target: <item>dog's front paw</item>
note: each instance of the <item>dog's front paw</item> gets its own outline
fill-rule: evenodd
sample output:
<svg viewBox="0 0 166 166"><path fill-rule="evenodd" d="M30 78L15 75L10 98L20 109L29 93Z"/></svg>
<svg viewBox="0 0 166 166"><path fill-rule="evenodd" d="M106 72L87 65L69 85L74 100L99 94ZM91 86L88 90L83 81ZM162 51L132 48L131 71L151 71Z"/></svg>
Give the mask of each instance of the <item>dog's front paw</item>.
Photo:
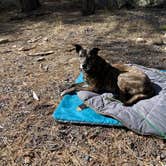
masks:
<svg viewBox="0 0 166 166"><path fill-rule="evenodd" d="M63 96L68 93L67 90L63 90L65 91L61 92L60 96Z"/></svg>
<svg viewBox="0 0 166 166"><path fill-rule="evenodd" d="M62 96L66 95L67 94L71 93L75 91L75 87L74 87L67 89L62 92L61 95Z"/></svg>

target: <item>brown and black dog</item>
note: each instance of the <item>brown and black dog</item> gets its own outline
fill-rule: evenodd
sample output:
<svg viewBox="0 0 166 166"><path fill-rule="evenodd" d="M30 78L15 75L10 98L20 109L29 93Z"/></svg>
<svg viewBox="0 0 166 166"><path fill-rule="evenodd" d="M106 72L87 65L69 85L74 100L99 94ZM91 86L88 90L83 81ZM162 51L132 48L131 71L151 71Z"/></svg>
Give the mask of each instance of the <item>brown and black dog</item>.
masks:
<svg viewBox="0 0 166 166"><path fill-rule="evenodd" d="M105 61L102 57L98 56L98 52L99 50L98 48L94 48L88 51L81 46L76 44L75 47L80 59L80 66L83 72L85 82L84 83L74 84L68 89L62 92L61 94L62 96L68 93L75 91L91 91L99 93L104 91L113 93L117 98L118 99L124 103L124 105L132 105L138 101L142 99L146 99L152 97L154 94L154 90L151 82L147 75L143 72L137 68L135 67L123 64L110 64Z"/></svg>

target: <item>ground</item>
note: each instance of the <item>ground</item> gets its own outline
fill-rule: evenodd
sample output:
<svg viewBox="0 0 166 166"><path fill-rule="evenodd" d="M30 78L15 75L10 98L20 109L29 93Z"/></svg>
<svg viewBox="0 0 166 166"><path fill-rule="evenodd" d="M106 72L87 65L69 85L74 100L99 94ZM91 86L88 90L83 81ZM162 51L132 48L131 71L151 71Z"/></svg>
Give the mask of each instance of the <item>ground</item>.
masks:
<svg viewBox="0 0 166 166"><path fill-rule="evenodd" d="M73 43L78 43L84 46L97 46L101 48L100 55L111 62L137 63L148 67L152 67L160 69L166 69L165 42L166 13L164 9L135 9L129 10L123 9L115 11L97 10L96 14L91 16L82 17L80 11L80 5L73 1L52 1L47 0L39 11L27 15L23 14L18 14L17 10L0 11L0 16L0 79L0 165L55 165L60 166L77 165L109 166L116 165L129 165L133 166L138 165L166 165L166 145L164 140L149 136L141 136L125 128L117 128L98 126L63 124L57 123L52 117L53 112L60 100L60 92L73 82L79 72L79 65L77 56L75 52L71 51ZM51 53L43 56L35 53L44 53L49 51Z"/></svg>

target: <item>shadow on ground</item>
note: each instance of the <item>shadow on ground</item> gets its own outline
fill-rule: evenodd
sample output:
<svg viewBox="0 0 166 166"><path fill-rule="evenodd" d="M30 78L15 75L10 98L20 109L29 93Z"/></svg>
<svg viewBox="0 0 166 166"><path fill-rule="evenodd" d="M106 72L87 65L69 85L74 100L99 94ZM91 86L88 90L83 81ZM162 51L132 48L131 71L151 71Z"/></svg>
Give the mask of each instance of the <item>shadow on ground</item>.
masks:
<svg viewBox="0 0 166 166"><path fill-rule="evenodd" d="M165 52L161 51L161 47L165 46L166 45L160 46L158 46L154 44L146 45L148 44L139 44L133 41L121 40L114 40L108 43L106 42L105 41L103 36L103 39L97 40L94 41L94 46L99 46L97 47L102 48L100 55L105 57L109 62L114 63L128 63L137 64L149 67L161 69L166 69L166 65Z"/></svg>
<svg viewBox="0 0 166 166"><path fill-rule="evenodd" d="M118 25L122 24L122 22L126 23L127 22L135 25L136 26L138 22L146 22L146 23L151 29L150 33L153 31L160 31L160 25L166 24L166 14L165 10L155 9L123 10L115 10L111 11L105 10L97 10L95 15L88 16L84 17L81 14L81 2L78 0L68 1L70 0L56 1L47 0L42 2L42 6L39 10L29 13L25 14L23 13L19 13L19 11L15 9L9 11L1 12L0 21L1 19L0 28L0 34L6 34L13 33L18 30L19 31L21 26L20 25L21 22L23 27L25 21L37 22L43 22L52 23L56 21L58 19L60 19L62 23L66 25L70 24L79 25L87 25L91 23L100 23L105 22L108 18L110 16L115 17L115 18L117 22L116 31L120 31L121 26ZM130 32L135 31L137 27L133 28ZM54 15L54 17L51 16ZM141 32L141 27L140 30Z"/></svg>

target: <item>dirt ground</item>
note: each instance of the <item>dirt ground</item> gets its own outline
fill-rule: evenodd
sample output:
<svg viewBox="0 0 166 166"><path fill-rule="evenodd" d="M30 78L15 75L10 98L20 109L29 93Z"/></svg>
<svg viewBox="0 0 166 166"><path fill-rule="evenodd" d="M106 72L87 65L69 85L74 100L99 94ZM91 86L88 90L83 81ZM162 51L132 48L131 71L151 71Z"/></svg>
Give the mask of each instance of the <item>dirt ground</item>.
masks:
<svg viewBox="0 0 166 166"><path fill-rule="evenodd" d="M8 39L0 41L0 165L5 166L20 166L24 165L28 166L32 165L37 166L43 165L54 166L81 166L85 165L92 166L108 166L121 165L125 166L146 165L154 166L161 165L166 165L166 142L158 138L141 136L131 131L124 128L117 128L98 126L63 124L56 123L52 116L53 112L60 100L60 92L72 82L73 82L79 72L79 66L78 59L75 53L70 51L72 47L71 43L79 43L85 46L97 46L101 48L100 55L104 57L111 62L116 62L135 63L150 67L162 69L166 69L166 13L165 9L138 9L129 10L123 9L115 11L98 10L94 16L82 17L80 13L80 5L75 2L65 1L56 1L46 0L41 9L28 15L24 14L18 14L17 10L0 11L0 39ZM47 52L51 53L47 55L41 55Z"/></svg>

